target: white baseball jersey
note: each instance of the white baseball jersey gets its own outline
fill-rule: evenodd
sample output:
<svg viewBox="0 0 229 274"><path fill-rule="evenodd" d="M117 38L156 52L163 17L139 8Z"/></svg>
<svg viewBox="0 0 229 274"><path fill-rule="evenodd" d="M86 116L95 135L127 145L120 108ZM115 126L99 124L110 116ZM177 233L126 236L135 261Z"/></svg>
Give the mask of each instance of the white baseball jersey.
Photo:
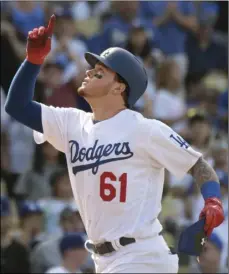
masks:
<svg viewBox="0 0 229 274"><path fill-rule="evenodd" d="M68 270L63 266L56 266L58 267L53 267L49 269L46 273L49 274L53 273L54 274L54 273L57 274L57 273L60 274L77 273L83 273L79 270L74 271L76 272L71 272Z"/></svg>
<svg viewBox="0 0 229 274"><path fill-rule="evenodd" d="M164 167L179 178L183 177L190 168L194 165L201 154L195 151L179 136L170 128L161 122L144 118L141 114L128 109L121 111L112 118L93 124L92 113L86 113L77 109L67 108L55 108L42 105L42 120L44 134L35 132L35 142L40 143L46 140L59 150L66 154L68 169L73 193L87 232L89 239L95 243L99 242L116 240L123 236L129 237L142 238L154 236L161 231L161 226L157 218L160 212L164 178Z"/></svg>

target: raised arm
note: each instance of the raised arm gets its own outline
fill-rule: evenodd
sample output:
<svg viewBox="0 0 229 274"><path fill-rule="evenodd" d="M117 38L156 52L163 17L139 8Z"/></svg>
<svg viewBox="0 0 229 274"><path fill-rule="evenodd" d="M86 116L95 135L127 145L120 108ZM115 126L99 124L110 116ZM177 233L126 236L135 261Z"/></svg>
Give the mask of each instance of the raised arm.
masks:
<svg viewBox="0 0 229 274"><path fill-rule="evenodd" d="M208 236L210 236L214 228L218 226L223 222L224 218L224 214L222 206L220 188L220 184L217 176L213 168L201 157L196 163L189 171L189 174L191 174L198 185L200 187L201 193L205 201L205 205L203 209L200 214L200 218L206 218L205 225L205 230Z"/></svg>
<svg viewBox="0 0 229 274"><path fill-rule="evenodd" d="M23 124L39 132L43 133L42 119L41 114L41 105L33 100L34 92L35 85L37 77L40 71L41 66L45 58L49 52L51 48L51 37L53 32L55 20L54 14L50 19L49 23L47 28L41 27L38 30L37 28L29 32L26 52L27 52L26 60L22 64L16 74L11 84L6 101L5 108L6 112L14 118Z"/></svg>

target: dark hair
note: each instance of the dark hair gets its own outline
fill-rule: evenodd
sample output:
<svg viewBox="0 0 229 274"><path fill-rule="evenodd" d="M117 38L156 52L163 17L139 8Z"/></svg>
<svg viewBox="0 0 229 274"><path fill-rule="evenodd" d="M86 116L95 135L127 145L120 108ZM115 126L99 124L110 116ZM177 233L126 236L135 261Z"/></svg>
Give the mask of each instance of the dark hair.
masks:
<svg viewBox="0 0 229 274"><path fill-rule="evenodd" d="M124 103L127 108L129 107L128 101L129 93L130 91L129 86L124 78L120 76L120 75L116 73L116 79L114 79L120 83L126 84L124 85L126 86L124 91L123 94Z"/></svg>
<svg viewBox="0 0 229 274"><path fill-rule="evenodd" d="M210 124L209 118L208 118L206 114L199 112L198 112L194 113L195 114L189 116L188 119L188 124L191 126L197 122L201 122Z"/></svg>
<svg viewBox="0 0 229 274"><path fill-rule="evenodd" d="M32 169L35 173L40 174L42 174L44 170L44 167L46 163L44 158L43 147L44 146L47 144L45 143L41 145L36 145L35 147L35 151L33 159L33 164ZM58 158L57 165L59 165L65 167L67 166L66 162L66 158L64 154L63 153L59 153Z"/></svg>
<svg viewBox="0 0 229 274"><path fill-rule="evenodd" d="M152 47L150 43L150 41L147 37L143 46L140 51L141 52L136 52L133 43L131 41L131 37L136 33L137 33L141 32L146 33L146 32L142 26L137 26L139 27L134 27L130 30L128 39L126 44L125 49L129 51L133 54L136 55L136 54L140 56L143 59L147 58L151 53L152 49Z"/></svg>

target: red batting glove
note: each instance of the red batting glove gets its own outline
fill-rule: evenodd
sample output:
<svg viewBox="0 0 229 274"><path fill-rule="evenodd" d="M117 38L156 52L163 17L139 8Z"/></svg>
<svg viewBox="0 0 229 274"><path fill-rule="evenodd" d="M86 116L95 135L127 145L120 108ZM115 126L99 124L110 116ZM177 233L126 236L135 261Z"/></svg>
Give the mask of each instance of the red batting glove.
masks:
<svg viewBox="0 0 229 274"><path fill-rule="evenodd" d="M34 64L41 65L44 61L45 57L47 56L51 49L51 37L53 33L55 22L55 15L52 15L49 21L48 27L47 28L43 27L36 28L29 32L28 35L26 52L27 54L26 59L30 62Z"/></svg>
<svg viewBox="0 0 229 274"><path fill-rule="evenodd" d="M203 209L200 214L200 219L205 217L205 225L204 229L208 237L210 236L214 228L220 225L224 220L224 213L222 205L222 202L217 198L209 198L205 200L205 205Z"/></svg>

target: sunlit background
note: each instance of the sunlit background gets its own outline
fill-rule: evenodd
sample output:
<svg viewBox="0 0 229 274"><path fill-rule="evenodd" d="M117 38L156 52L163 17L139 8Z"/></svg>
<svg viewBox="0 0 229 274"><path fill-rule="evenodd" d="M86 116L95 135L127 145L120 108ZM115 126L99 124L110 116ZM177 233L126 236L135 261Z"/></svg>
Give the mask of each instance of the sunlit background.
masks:
<svg viewBox="0 0 229 274"><path fill-rule="evenodd" d="M81 1L46 1L42 2L30 1L1 1L1 263L2 273L44 273L63 264L63 259L58 248L58 243L64 232L84 232L84 228L75 204L69 182L64 155L57 151L48 143L37 146L33 140L32 130L20 124L6 114L3 107L8 90L13 77L21 63L25 59L26 39L28 31L36 27L46 25L50 16L55 12L57 20L52 43L52 49L43 66L36 85L35 100L50 105L62 107L76 107L90 112L88 104L75 93L84 76L86 67L84 55L87 50L98 53L111 46L118 46L128 49L143 61L148 73L149 82L146 92L136 104L135 109L147 117L161 120L177 131L195 148L201 152L217 172L222 187L223 203L225 207L226 220L220 229L216 229L205 250L201 265L197 263L196 259L180 254L180 273L228 273L228 223L227 219L228 187L228 88L228 1L223 1L155 1L151 2L147 1ZM198 220L198 216L203 206L203 199L191 177L187 175L183 180L179 181L166 171L166 177L160 219L164 227L163 234L169 246L176 248L180 233L184 228ZM76 268L84 273L93 273L93 263L89 255L81 248L69 255L68 260L76 261Z"/></svg>

